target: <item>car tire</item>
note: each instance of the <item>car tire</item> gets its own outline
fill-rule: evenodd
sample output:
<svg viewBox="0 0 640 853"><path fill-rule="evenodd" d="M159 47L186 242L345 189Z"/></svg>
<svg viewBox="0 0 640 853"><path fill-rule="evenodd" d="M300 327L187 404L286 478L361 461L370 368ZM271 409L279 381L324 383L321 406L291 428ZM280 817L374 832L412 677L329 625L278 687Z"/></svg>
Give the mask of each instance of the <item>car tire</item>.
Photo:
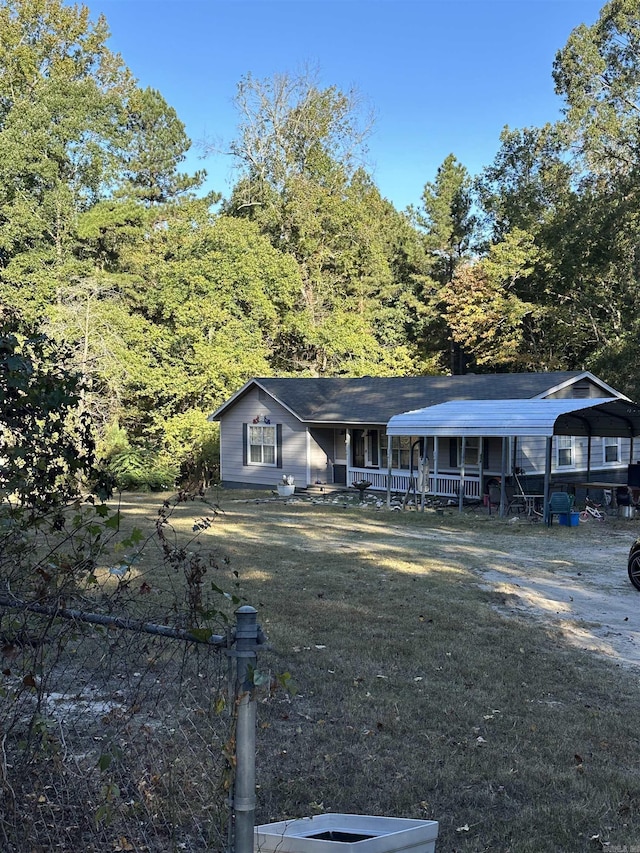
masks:
<svg viewBox="0 0 640 853"><path fill-rule="evenodd" d="M628 561L628 572L629 578L632 584L636 589L640 590L640 547L633 547L630 553Z"/></svg>

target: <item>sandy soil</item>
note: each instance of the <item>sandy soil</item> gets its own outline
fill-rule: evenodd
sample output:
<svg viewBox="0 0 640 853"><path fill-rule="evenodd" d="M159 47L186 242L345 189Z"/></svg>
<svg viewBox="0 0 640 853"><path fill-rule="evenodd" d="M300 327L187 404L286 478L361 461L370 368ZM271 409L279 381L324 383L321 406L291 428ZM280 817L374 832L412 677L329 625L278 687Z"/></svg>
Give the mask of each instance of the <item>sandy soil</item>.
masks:
<svg viewBox="0 0 640 853"><path fill-rule="evenodd" d="M569 642L580 648L593 650L622 665L640 666L640 593L628 582L627 561L630 546L640 531L636 522L608 521L603 523L589 522L568 530L564 536L540 536L536 541L535 553L531 553L531 542L528 536L523 549L514 551L514 540L510 537L505 552L496 551L487 561L487 566L477 570L484 585L504 594L505 600L502 610L509 615L520 616L525 615L552 623L560 629Z"/></svg>

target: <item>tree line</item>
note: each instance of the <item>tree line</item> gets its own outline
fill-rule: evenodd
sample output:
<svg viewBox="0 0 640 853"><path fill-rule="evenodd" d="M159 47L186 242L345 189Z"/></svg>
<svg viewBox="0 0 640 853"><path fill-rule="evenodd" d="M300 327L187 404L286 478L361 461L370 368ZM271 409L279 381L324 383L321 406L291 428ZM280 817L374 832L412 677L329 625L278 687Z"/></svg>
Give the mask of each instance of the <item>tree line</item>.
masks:
<svg viewBox="0 0 640 853"><path fill-rule="evenodd" d="M228 197L203 192L204 173L186 174L181 168L191 143L177 114L156 89L140 87L120 57L109 50L107 22L61 0L0 0L0 301L36 334L60 344L83 383L78 406L92 419L100 450L124 485L171 485L177 475L206 476L216 457L216 429L206 417L252 375L338 376L590 369L633 398L640 398L638 363L640 102L640 3L636 0L610 0L593 26L577 25L551 69L564 114L555 125L504 130L494 162L475 177L451 153L424 187L420 205L401 212L382 196L364 165L371 122L354 93L323 85L313 73L240 79L236 93L238 127L230 149L237 167L237 181Z"/></svg>

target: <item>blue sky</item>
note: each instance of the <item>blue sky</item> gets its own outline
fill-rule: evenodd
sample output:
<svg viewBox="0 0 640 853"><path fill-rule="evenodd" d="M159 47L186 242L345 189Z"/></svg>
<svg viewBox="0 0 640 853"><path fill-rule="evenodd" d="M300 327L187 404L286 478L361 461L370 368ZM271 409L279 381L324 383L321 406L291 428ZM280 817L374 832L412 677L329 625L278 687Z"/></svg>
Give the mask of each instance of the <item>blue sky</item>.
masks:
<svg viewBox="0 0 640 853"><path fill-rule="evenodd" d="M319 69L320 83L346 89L355 87L375 111L376 119L366 164L381 192L399 208L418 203L425 183L434 179L437 166L452 152L474 175L491 162L499 146L501 128L539 125L558 119L562 105L553 90L552 62L575 26L594 23L605 0L288 0L84 0L94 17L103 12L112 33L110 44L122 57L142 85L157 88L178 113L194 143L209 138L223 145L233 137L237 116L232 102L238 80L248 73L261 78L284 72L295 73L309 64ZM209 175L207 187L228 194L233 180L230 159L221 153L199 161L196 150L187 163L190 170L205 167Z"/></svg>

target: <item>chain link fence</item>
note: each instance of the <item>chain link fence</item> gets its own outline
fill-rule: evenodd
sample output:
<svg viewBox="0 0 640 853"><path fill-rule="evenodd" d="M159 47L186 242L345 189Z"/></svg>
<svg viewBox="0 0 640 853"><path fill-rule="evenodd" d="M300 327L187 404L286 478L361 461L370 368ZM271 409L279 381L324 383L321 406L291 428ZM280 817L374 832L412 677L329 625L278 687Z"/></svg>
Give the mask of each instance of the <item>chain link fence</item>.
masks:
<svg viewBox="0 0 640 853"><path fill-rule="evenodd" d="M51 853L55 851L167 853L212 850L239 850L234 837L253 838L252 794L255 741L238 745L238 727L254 737L255 717L241 715L244 705L255 706L250 681L258 635L255 610L242 606L235 612L240 622L249 618L249 632L232 624L192 628L180 624L182 618L145 607L145 612L157 621L121 615L120 601L111 595L99 610L92 608L98 598L74 596L72 609L59 594L55 601L22 600L6 588L0 597L0 849L5 853ZM237 775L238 746L242 755L243 778Z"/></svg>

